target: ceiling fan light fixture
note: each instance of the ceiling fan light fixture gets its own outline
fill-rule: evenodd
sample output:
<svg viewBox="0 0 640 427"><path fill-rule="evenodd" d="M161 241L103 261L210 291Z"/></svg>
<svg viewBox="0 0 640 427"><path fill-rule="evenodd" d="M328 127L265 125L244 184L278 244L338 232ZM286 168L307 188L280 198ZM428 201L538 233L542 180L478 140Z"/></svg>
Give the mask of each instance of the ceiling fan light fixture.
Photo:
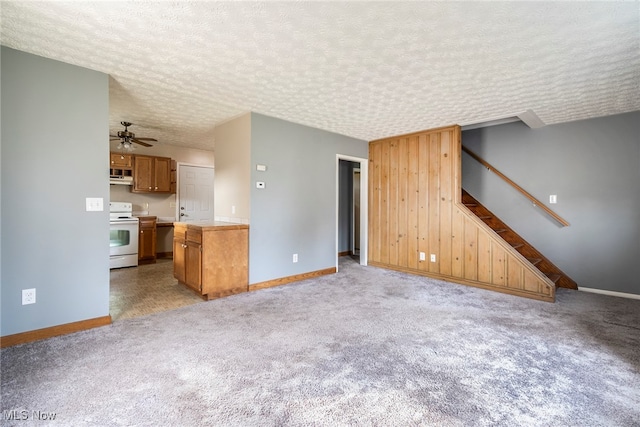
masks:
<svg viewBox="0 0 640 427"><path fill-rule="evenodd" d="M135 150L135 148L131 141L123 140L120 143L120 145L118 147L119 150L126 152L131 152Z"/></svg>
<svg viewBox="0 0 640 427"><path fill-rule="evenodd" d="M124 131L118 131L115 135L111 134L109 135L112 140L120 139L120 143L117 148L119 151L126 152L130 152L136 149L134 144L141 145L145 147L152 147L153 145L145 141L150 141L157 142L157 140L153 138L136 138L135 134L128 131L128 127L132 125L132 123L123 121L120 123L125 127Z"/></svg>

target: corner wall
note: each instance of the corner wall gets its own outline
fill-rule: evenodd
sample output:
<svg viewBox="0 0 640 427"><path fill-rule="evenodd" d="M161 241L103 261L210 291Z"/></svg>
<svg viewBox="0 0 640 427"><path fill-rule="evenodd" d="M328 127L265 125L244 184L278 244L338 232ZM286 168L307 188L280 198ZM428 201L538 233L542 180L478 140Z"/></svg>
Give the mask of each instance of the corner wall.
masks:
<svg viewBox="0 0 640 427"><path fill-rule="evenodd" d="M239 117L216 126L214 131L215 139L214 151L215 157L215 177L214 182L215 216L217 220L234 222L249 223L251 217L250 210L250 172L251 132L252 126L251 113Z"/></svg>
<svg viewBox="0 0 640 427"><path fill-rule="evenodd" d="M109 220L107 204L109 200L108 165L108 119L109 103L108 75L2 47L1 52L1 183L2 187L1 236L1 316L0 335L5 336L109 315ZM102 198L106 208L99 212L85 212L86 197ZM36 304L21 305L21 291L28 288L36 288Z"/></svg>
<svg viewBox="0 0 640 427"><path fill-rule="evenodd" d="M251 113L251 184L250 269L250 285L276 279L336 267L336 180L337 154L363 158L368 158L368 142L254 113ZM265 189L256 189L256 181L265 182ZM255 170L258 163L268 168L263 172ZM298 253L298 263L291 262L293 253Z"/></svg>
<svg viewBox="0 0 640 427"><path fill-rule="evenodd" d="M462 132L462 144L480 156L571 223L569 227L562 227L496 176L484 168L464 152L462 157L463 187L483 204L572 278L582 287L640 295L640 262L640 194L638 187L640 180L640 111L625 114L531 129L520 122ZM549 197L553 194L557 195L558 204L548 205Z"/></svg>

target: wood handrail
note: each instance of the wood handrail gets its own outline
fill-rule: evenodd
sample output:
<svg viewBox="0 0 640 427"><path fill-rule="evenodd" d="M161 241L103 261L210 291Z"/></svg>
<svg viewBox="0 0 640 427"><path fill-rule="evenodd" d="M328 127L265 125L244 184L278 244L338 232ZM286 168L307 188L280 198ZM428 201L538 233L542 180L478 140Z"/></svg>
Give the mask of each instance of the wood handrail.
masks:
<svg viewBox="0 0 640 427"><path fill-rule="evenodd" d="M481 158L476 154L462 145L462 150L488 169L493 172L513 187L531 201L534 205L539 207L558 222L564 226L569 226L570 224L565 220L537 199L490 164Z"/></svg>

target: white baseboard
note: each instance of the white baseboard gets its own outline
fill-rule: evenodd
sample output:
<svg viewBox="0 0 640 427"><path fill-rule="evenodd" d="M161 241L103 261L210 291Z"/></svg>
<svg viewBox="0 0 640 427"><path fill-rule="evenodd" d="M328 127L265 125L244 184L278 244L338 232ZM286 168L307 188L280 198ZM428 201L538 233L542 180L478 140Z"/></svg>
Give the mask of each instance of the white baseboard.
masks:
<svg viewBox="0 0 640 427"><path fill-rule="evenodd" d="M640 295L636 294L625 293L598 289L593 288L589 288L579 287L580 292L581 291L600 294L611 296L640 300Z"/></svg>

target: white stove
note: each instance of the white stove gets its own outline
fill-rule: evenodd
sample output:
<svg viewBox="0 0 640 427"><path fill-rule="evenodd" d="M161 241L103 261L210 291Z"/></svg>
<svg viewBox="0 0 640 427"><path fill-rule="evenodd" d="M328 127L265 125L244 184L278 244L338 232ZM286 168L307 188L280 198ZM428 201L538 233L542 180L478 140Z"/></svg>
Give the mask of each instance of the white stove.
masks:
<svg viewBox="0 0 640 427"><path fill-rule="evenodd" d="M132 203L126 202L110 202L110 269L125 267L138 266L138 237L139 219L132 216Z"/></svg>

